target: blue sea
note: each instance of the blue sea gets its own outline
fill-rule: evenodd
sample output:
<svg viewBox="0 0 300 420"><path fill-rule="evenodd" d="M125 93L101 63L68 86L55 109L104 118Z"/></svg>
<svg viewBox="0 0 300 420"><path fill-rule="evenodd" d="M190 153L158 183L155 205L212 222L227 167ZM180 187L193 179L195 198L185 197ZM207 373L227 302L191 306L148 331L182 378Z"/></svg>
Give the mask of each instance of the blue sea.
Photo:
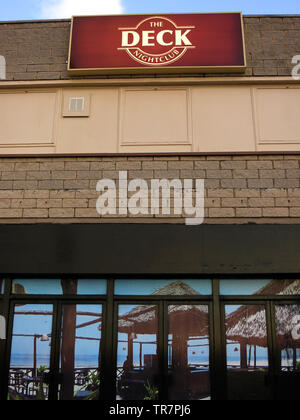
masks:
<svg viewBox="0 0 300 420"><path fill-rule="evenodd" d="M13 354L11 360L11 368L21 367L28 368L33 367L33 355L29 354L26 355L22 354ZM86 367L90 368L94 367L95 369L98 365L98 355L80 355L76 357L75 364L76 368ZM41 355L37 354L37 366L49 366L50 362L50 358L49 355ZM207 357L191 356L189 359L189 363L194 364L207 364ZM127 357L126 355L118 355L118 367L122 367ZM136 365L140 364L138 356L134 361Z"/></svg>
<svg viewBox="0 0 300 420"><path fill-rule="evenodd" d="M11 360L11 368L23 367L26 368L33 368L33 355L27 354L29 355L19 354L13 354ZM94 355L85 355L76 357L75 366L77 368L85 367L90 368L94 367L95 369L98 365L98 356ZM37 355L37 366L50 366L50 357L43 355Z"/></svg>
<svg viewBox="0 0 300 420"><path fill-rule="evenodd" d="M25 355L23 354L13 354L11 360L11 368L23 367L26 368L33 368L33 355L29 354ZM98 355L80 355L76 357L75 364L75 368L81 368L85 367L90 368L96 368L98 365ZM197 356L189 356L189 364L208 364L208 359L204 355L203 357ZM37 366L50 366L50 360L49 356L45 355L41 355L37 354ZM228 356L227 361L228 364L239 364L240 360L239 357ZM122 367L127 357L126 355L118 355L118 367ZM266 365L267 361L265 357L257 357L257 365ZM135 365L139 365L139 359L137 358L133 361L135 361Z"/></svg>

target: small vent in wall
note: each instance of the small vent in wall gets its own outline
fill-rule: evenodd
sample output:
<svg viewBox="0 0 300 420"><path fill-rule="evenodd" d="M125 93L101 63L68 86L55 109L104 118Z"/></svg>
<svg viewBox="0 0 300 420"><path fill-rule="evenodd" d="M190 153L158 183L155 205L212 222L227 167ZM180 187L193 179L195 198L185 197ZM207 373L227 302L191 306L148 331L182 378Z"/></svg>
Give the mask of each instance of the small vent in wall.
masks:
<svg viewBox="0 0 300 420"><path fill-rule="evenodd" d="M71 97L69 100L69 111L72 112L83 112L84 110L84 97Z"/></svg>
<svg viewBox="0 0 300 420"><path fill-rule="evenodd" d="M63 95L63 106L62 113L63 117L69 117L73 118L80 117L89 117L90 113L90 94L84 92L78 96L76 95L76 91L72 92L72 93L67 91Z"/></svg>

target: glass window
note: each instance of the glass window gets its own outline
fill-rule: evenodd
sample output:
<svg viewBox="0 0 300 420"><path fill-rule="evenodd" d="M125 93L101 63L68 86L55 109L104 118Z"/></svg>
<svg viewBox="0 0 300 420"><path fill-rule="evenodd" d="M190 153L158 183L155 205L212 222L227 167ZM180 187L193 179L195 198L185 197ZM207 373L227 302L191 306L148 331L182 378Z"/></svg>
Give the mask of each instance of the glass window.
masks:
<svg viewBox="0 0 300 420"><path fill-rule="evenodd" d="M281 362L281 372L300 372L300 305L276 305L275 309L276 325L276 341L279 351Z"/></svg>
<svg viewBox="0 0 300 420"><path fill-rule="evenodd" d="M14 279L13 281L12 290L13 294L26 294L56 295L104 295L107 291L107 281L103 279L72 279L74 280L66 279Z"/></svg>
<svg viewBox="0 0 300 420"><path fill-rule="evenodd" d="M107 292L107 280L101 279L81 279L79 280L78 281L78 287L77 294L80 295L105 295Z"/></svg>
<svg viewBox="0 0 300 420"><path fill-rule="evenodd" d="M142 400L146 399L155 400L159 399L158 390L158 310L157 305L141 305L137 306L131 305L119 305L118 334L117 372L116 376L117 396L117 400Z"/></svg>
<svg viewBox="0 0 300 420"><path fill-rule="evenodd" d="M144 295L148 296L153 295L161 296L168 295L172 296L207 295L212 295L212 287L211 280L202 279L190 280L173 280L151 279L134 279L130 280L116 280L115 285L115 295Z"/></svg>
<svg viewBox="0 0 300 420"><path fill-rule="evenodd" d="M3 304L1 299L0 301L0 340L4 340L6 337L6 320L3 314Z"/></svg>
<svg viewBox="0 0 300 420"><path fill-rule="evenodd" d="M63 308L62 333L60 359L60 364L62 381L60 385L59 396L59 400L98 400L100 388L100 370L101 348L102 316L102 305L84 305L66 304Z"/></svg>
<svg viewBox="0 0 300 420"><path fill-rule="evenodd" d="M227 360L228 398L231 400L264 400L270 398L269 394L270 390L266 385L266 375L268 374L269 362L267 333L266 312L264 305L244 305L240 306L232 305L225 305L226 325L226 346Z"/></svg>
<svg viewBox="0 0 300 420"><path fill-rule="evenodd" d="M211 397L210 382L210 354L209 331L209 310L207 305L170 305L168 308L168 322L169 326L168 347L169 377L169 400L209 400Z"/></svg>
<svg viewBox="0 0 300 420"><path fill-rule="evenodd" d="M5 280L0 278L0 295L3 295L4 294L5 286Z"/></svg>
<svg viewBox="0 0 300 420"><path fill-rule="evenodd" d="M228 280L220 280L220 295L263 295L300 295L300 280L280 280L258 279L232 279Z"/></svg>
<svg viewBox="0 0 300 420"><path fill-rule="evenodd" d="M53 309L52 305L29 305L16 305L14 315L11 357L9 375L9 385L8 394L10 400L44 400L48 399L48 387L45 374L49 373L50 367L51 340L52 332Z"/></svg>

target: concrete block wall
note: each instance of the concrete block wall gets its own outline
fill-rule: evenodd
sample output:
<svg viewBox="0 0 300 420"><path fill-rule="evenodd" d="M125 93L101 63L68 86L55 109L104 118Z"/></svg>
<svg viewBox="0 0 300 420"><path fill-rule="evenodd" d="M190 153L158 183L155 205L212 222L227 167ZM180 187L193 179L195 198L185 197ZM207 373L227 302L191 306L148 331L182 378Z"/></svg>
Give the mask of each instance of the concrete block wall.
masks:
<svg viewBox="0 0 300 420"><path fill-rule="evenodd" d="M127 171L129 180L138 178L146 180L150 188L151 179L205 179L205 223L300 223L300 154L289 154L268 155L264 154L247 155L165 156L145 156L125 157L121 156L67 157L0 157L0 223L106 223L110 222L151 223L184 223L184 215L171 214L170 216L159 215L137 216L110 216L100 217L96 211L96 201L100 194L96 190L96 185L99 180L106 178L118 180L119 171Z"/></svg>
<svg viewBox="0 0 300 420"><path fill-rule="evenodd" d="M15 81L34 80L51 80L70 79L67 70L67 64L70 29L70 20L61 20L59 21L49 21L0 23L0 54L6 58L7 64L7 80ZM245 76L290 76L293 66L291 62L293 56L300 54L300 16L265 16L244 16L246 47L248 66ZM105 78L118 76L101 76ZM200 74L195 76L205 76Z"/></svg>

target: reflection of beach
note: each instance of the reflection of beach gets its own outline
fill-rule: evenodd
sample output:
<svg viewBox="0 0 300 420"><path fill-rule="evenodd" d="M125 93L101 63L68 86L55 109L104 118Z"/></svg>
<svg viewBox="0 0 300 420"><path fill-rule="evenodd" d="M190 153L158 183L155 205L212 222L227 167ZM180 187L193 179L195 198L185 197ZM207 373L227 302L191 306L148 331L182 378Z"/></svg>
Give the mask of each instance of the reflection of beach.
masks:
<svg viewBox="0 0 300 420"><path fill-rule="evenodd" d="M253 362L249 365L248 366L249 369L254 368L252 369L267 368L269 367L269 363L268 360L257 360L256 365L256 367L255 367ZM231 359L227 360L227 367L230 368L240 368L240 360L229 360Z"/></svg>

